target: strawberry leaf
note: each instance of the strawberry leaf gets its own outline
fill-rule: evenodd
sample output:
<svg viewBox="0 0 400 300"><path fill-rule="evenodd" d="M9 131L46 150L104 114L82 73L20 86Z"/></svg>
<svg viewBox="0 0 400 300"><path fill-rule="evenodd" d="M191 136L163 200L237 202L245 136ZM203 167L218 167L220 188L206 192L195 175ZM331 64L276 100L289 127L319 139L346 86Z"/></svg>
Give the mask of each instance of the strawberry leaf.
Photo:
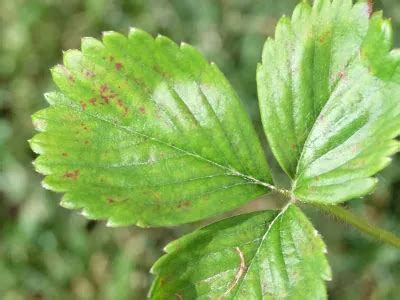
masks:
<svg viewBox="0 0 400 300"><path fill-rule="evenodd" d="M233 90L223 75L214 64L209 64L193 47L183 44L179 47L167 38L160 36L154 39L146 33L135 29L126 37L113 31L105 33L102 42L92 38L83 38L82 51L72 50L64 52L64 64L52 69L53 79L61 91L49 93L46 98L52 106L35 114L33 121L40 133L31 140L31 148L41 155L35 162L36 169L46 175L44 186L52 190L65 193L61 205L70 208L82 208L85 215L95 219L108 219L111 226L134 224L145 226L172 225L197 220L235 208L269 191L261 182L270 183L271 177L262 149L250 121Z"/></svg>
<svg viewBox="0 0 400 300"><path fill-rule="evenodd" d="M157 261L152 270L157 276L150 293L151 299L304 299L327 299L324 280L330 280L331 272L324 253L326 252L324 243L304 214L295 205L289 205L280 212L268 211L252 213L238 216L221 221L200 229L177 240L168 245L165 250L167 254Z"/></svg>
<svg viewBox="0 0 400 300"><path fill-rule="evenodd" d="M400 92L400 52L392 49L392 35L390 22L383 19L381 13L376 13L371 16L371 2L359 2L353 5L351 0L317 0L312 7L305 2L298 5L291 19L283 17L277 26L275 38L267 41L264 48L262 62L258 69L257 76L260 106L264 128L273 152L282 167L293 180L293 191L296 197L305 202L337 203L367 194L374 188L376 181L372 176L390 163L390 156L399 150L399 143L394 139L400 132L400 108L398 104Z"/></svg>

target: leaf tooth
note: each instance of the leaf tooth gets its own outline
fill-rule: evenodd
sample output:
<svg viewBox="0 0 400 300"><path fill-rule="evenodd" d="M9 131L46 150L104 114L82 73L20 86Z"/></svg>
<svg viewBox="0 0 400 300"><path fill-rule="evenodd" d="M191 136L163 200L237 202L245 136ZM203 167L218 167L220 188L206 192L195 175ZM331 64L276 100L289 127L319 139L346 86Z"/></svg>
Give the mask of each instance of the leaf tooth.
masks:
<svg viewBox="0 0 400 300"><path fill-rule="evenodd" d="M76 49L71 49L69 50L68 50L63 53L63 62L66 68L70 70L80 70L82 67L83 53L80 51Z"/></svg>
<svg viewBox="0 0 400 300"><path fill-rule="evenodd" d="M159 34L158 34L155 40L158 45L162 47L167 47L172 48L172 51L177 51L179 48L177 44L167 37L163 35Z"/></svg>
<svg viewBox="0 0 400 300"><path fill-rule="evenodd" d="M41 186L45 189L50 191L54 191L56 189L52 189L54 188L49 184L45 181L47 180L42 180L41 182Z"/></svg>
<svg viewBox="0 0 400 300"><path fill-rule="evenodd" d="M286 16L282 16L278 22L277 27L276 25L275 40L277 40L278 41L287 39L289 37L292 35L291 31L291 19Z"/></svg>
<svg viewBox="0 0 400 300"><path fill-rule="evenodd" d="M298 4L295 8L292 15L292 23L303 22L302 20L308 20L312 9L309 3L309 1L303 1L303 2Z"/></svg>
<svg viewBox="0 0 400 300"><path fill-rule="evenodd" d="M41 174L47 176L47 175L51 175L53 173L51 169L52 168L50 168L44 164L41 158L43 158L43 156L41 156L32 162L32 163L36 171ZM41 154L43 154L42 152Z"/></svg>
<svg viewBox="0 0 400 300"><path fill-rule="evenodd" d="M78 206L73 202L67 199L66 200L64 196L61 201L59 203L60 206L67 209L75 209L82 208Z"/></svg>
<svg viewBox="0 0 400 300"><path fill-rule="evenodd" d="M81 210L80 214L86 218L89 219L93 219L90 213L87 209L85 209L85 208Z"/></svg>
<svg viewBox="0 0 400 300"><path fill-rule="evenodd" d="M98 51L104 49L104 46L102 42L97 39L90 37L83 37L81 40L81 49L83 53L86 53L92 51Z"/></svg>
<svg viewBox="0 0 400 300"><path fill-rule="evenodd" d="M42 115L44 110L40 110L42 111L39 111L32 116L32 122L35 129L36 130L40 132L42 132L46 131L48 125L46 120L42 118Z"/></svg>
<svg viewBox="0 0 400 300"><path fill-rule="evenodd" d="M127 40L126 36L123 35L123 34L113 31L107 31L102 33L102 40L105 46L108 47L112 48L115 47L121 47L126 44Z"/></svg>
<svg viewBox="0 0 400 300"><path fill-rule="evenodd" d="M149 39L153 40L153 37L148 33L138 28L134 27L132 27L129 32L128 37L130 40L137 39L145 39L149 40Z"/></svg>

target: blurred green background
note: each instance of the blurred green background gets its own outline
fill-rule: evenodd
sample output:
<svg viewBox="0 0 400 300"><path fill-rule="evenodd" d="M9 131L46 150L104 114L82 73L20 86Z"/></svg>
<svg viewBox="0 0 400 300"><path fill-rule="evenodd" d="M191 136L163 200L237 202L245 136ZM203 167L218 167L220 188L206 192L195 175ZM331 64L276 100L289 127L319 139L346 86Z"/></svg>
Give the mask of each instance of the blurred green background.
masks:
<svg viewBox="0 0 400 300"><path fill-rule="evenodd" d="M77 213L65 210L58 205L59 195L45 191L40 184L41 176L34 172L30 162L35 158L26 141L33 135L30 114L46 106L42 93L54 89L48 69L61 61L62 50L79 47L81 36L100 37L103 30L114 30L127 33L130 26L139 27L153 34L161 33L175 40L191 43L203 51L209 60L215 61L231 81L246 105L256 126L260 128L256 97L255 70L265 38L272 35L278 18L283 14L290 15L297 1L293 0L90 0L0 0L0 299L144 299L152 279L148 272L151 265L161 253L162 247L168 242L198 226L194 224L168 229L106 228L104 222L88 221ZM334 281L329 283L330 299L400 299L400 252L390 247L373 242L348 227L308 209L308 213L324 237L329 249L329 257L334 273ZM352 201L349 208L371 221L400 234L400 155L392 165L379 176L381 180L377 191L366 199ZM376 7L384 10L385 15L392 18L395 31L395 44L400 45L400 0L376 1ZM282 205L281 200L271 196L248 205L244 210L249 210Z"/></svg>

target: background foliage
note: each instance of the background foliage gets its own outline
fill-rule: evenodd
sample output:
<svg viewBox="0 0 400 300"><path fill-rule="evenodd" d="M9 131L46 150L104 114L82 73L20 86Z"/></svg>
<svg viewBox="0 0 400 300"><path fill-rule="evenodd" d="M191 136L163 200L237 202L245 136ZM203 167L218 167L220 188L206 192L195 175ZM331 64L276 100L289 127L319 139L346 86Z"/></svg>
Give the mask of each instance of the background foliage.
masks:
<svg viewBox="0 0 400 300"><path fill-rule="evenodd" d="M34 156L26 142L33 134L30 114L46 105L42 93L54 89L48 69L61 61L61 49L78 48L82 36L100 37L101 31L110 29L126 33L130 26L140 27L153 34L162 33L177 41L185 41L198 47L209 59L217 63L238 91L257 127L261 130L257 106L255 76L256 63L260 61L262 46L267 35L272 35L278 18L283 14L290 15L296 0L136 0L132 1L112 0L13 0L0 0L0 299L143 299L152 279L148 273L150 266L161 253L162 248L167 242L200 225L192 224L177 228L144 230L132 227L115 229L106 228L104 223L89 221L58 206L59 195L47 192L40 185L41 177L34 172L31 163ZM329 258L333 268L334 280L328 287L332 299L394 299L400 294L400 253L389 246L380 245L366 239L352 230L312 211L307 211L324 237L329 249ZM400 157L396 157L393 164L380 175L380 183L376 192L364 200L352 201L351 208L371 221L400 234ZM396 46L400 46L400 3L396 0L381 0L376 3L376 8L383 8L385 15L393 20L396 39ZM246 206L242 211L281 206L282 200L272 195Z"/></svg>

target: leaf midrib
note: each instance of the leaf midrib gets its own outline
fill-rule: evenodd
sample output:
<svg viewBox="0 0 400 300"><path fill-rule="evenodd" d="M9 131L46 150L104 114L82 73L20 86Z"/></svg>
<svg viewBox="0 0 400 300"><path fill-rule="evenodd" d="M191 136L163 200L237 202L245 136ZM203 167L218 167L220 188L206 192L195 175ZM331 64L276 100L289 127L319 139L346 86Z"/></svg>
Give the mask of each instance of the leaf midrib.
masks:
<svg viewBox="0 0 400 300"><path fill-rule="evenodd" d="M238 285L236 288L236 291L234 295L232 295L233 299L235 299L237 295L241 288L242 284L246 279L247 276L250 271L251 267L252 267L256 257L257 257L260 251L272 228L275 224L283 215L288 209L288 208L293 204L289 202L279 213L271 222L268 228L257 247L257 248L253 256L249 259L250 263L249 264L244 272L243 276Z"/></svg>

